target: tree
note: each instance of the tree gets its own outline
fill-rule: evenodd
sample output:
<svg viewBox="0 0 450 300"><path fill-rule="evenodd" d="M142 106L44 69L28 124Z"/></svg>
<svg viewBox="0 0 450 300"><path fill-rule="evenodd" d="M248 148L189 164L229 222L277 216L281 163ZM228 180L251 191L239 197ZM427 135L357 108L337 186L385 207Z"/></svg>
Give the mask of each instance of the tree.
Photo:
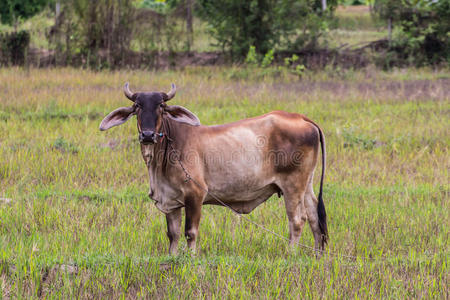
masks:
<svg viewBox="0 0 450 300"><path fill-rule="evenodd" d="M193 45L193 37L194 33L193 26L193 0L185 0L186 2L186 21L187 41L187 45L189 51Z"/></svg>
<svg viewBox="0 0 450 300"><path fill-rule="evenodd" d="M48 5L54 1L52 0L2 0L0 3L0 14L1 22L5 24L14 24L20 19L26 19L31 17L40 12Z"/></svg>
<svg viewBox="0 0 450 300"><path fill-rule="evenodd" d="M223 50L229 51L234 59L244 58L252 45L258 54L264 54L276 47L283 47L297 49L307 46L314 46L322 31L326 14L322 12L322 0L251 0L247 1L235 0L198 0L198 10L201 17L211 25L212 33Z"/></svg>
<svg viewBox="0 0 450 300"><path fill-rule="evenodd" d="M193 47L194 39L194 30L193 26L194 16L194 8L195 0L140 0L136 3L137 7L150 9L165 16L169 16L172 18L179 18L185 20L185 33L183 34L186 38L185 45L185 49L189 51Z"/></svg>
<svg viewBox="0 0 450 300"><path fill-rule="evenodd" d="M69 62L76 57L81 58L86 64L98 67L119 65L126 60L133 34L133 30L135 26L135 16L136 10L131 0L68 0L61 2L61 13L49 34L52 43L56 51L57 60L61 62Z"/></svg>

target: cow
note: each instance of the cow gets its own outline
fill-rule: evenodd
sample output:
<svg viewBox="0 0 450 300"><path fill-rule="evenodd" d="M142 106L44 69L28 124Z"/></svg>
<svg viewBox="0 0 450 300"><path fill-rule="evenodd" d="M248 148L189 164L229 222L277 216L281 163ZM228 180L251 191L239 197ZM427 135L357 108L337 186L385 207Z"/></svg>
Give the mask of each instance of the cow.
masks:
<svg viewBox="0 0 450 300"><path fill-rule="evenodd" d="M248 214L274 194L283 195L289 226L289 244L295 246L298 242L306 220L308 220L315 239L314 248L318 254L324 249L328 236L325 206L322 198L325 169L325 139L320 127L304 115L280 111L275 111L259 116L221 125L207 126L201 125L198 117L183 106L166 104L175 96L176 88L173 83L169 92L132 92L127 82L124 87L124 95L134 103L130 106L118 108L107 115L100 124L100 130L105 130L124 123L136 114L138 134L142 155L148 170L150 184L149 197L154 200L157 208L165 214L169 241L169 254L176 254L181 228L181 207L185 212L185 235L189 249L195 252L202 205L207 204L226 206L241 214ZM321 148L322 168L319 194L316 199L313 189L313 177L319 154L319 143Z"/></svg>

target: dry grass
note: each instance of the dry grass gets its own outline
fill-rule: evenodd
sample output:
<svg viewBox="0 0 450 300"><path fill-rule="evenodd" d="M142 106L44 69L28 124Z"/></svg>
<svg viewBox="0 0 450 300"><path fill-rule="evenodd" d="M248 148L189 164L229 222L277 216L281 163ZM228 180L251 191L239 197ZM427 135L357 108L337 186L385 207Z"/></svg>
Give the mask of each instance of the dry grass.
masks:
<svg viewBox="0 0 450 300"><path fill-rule="evenodd" d="M83 70L65 69L34 70L0 69L0 198L13 199L9 204L0 202L0 286L3 297L133 298L137 297L272 298L448 298L449 218L448 200L450 79L448 71L419 70L413 69L385 73L372 69L357 71L334 71L306 74L302 80L284 73L277 77L261 76L261 70L247 70L235 68L188 68L183 71L148 72L125 71L97 73ZM217 124L257 115L277 109L304 113L322 126L327 139L328 167L325 188L325 202L329 217L330 235L329 252L316 261L307 250L290 251L283 242L238 219L224 208L205 206L200 227L199 253L193 258L183 250L186 246L184 240L180 246L182 255L167 257L168 242L165 233L165 219L148 198L148 180L139 149L134 121L105 132L98 132L98 125L105 114L120 106L130 105L120 90L126 80L134 90L167 90L172 82L178 83L179 91L173 103L183 105L197 114L204 124ZM285 236L288 230L283 201L274 197L250 214L250 218ZM311 246L314 242L310 230L306 227L300 242ZM348 260L341 255L355 255L358 260Z"/></svg>

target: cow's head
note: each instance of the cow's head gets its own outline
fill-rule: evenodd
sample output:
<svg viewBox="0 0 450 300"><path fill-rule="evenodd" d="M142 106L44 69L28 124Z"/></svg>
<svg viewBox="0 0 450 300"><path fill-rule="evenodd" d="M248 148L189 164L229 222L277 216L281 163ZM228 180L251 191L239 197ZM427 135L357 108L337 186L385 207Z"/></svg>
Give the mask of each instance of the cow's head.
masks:
<svg viewBox="0 0 450 300"><path fill-rule="evenodd" d="M110 128L124 123L134 115L137 115L137 125L139 133L139 141L143 144L153 144L157 143L160 136L162 136L161 130L163 118L167 117L175 121L195 126L200 125L199 119L190 111L183 107L174 105L169 107L166 102L173 98L176 92L176 88L174 84L168 93L162 92L138 92L134 93L130 91L128 82L124 87L124 92L126 97L133 102L133 106L119 108L108 114L103 120L100 125L100 130L106 130Z"/></svg>

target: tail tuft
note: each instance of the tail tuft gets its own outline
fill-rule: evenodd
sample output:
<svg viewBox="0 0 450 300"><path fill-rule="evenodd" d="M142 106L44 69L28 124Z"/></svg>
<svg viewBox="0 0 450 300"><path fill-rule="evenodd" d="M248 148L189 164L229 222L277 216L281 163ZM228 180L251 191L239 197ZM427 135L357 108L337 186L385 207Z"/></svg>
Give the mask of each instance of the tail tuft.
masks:
<svg viewBox="0 0 450 300"><path fill-rule="evenodd" d="M326 217L326 212L324 203L322 195L322 192L320 192L318 198L318 204L317 208L319 221L319 227L322 235L322 239L321 244L322 244L322 248L324 247L328 240L328 233Z"/></svg>

